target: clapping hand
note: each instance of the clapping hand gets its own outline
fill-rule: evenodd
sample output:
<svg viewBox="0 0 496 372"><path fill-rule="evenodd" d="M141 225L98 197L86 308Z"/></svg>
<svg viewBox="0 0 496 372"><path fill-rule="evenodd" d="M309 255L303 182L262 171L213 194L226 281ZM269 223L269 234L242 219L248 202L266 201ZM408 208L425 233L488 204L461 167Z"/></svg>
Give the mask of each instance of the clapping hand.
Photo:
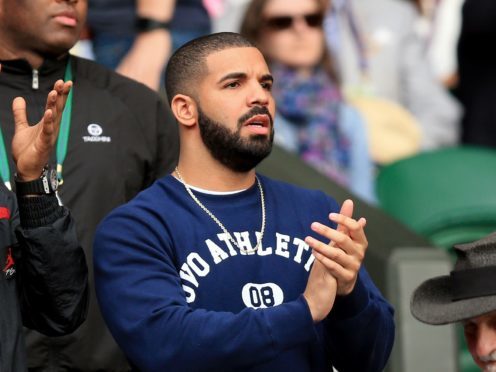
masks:
<svg viewBox="0 0 496 372"><path fill-rule="evenodd" d="M311 225L312 230L330 240L329 244L322 242L312 237L308 237L304 240L313 249L313 253L317 260L326 268L327 272L337 280L337 295L346 295L352 292L358 277L358 273L364 258L368 244L364 229L366 222L365 217L358 220L352 218L353 210L354 206L352 200L346 200L343 204L339 214L333 213L329 214L329 219L338 224L336 229L331 228L323 224L315 222Z"/></svg>
<svg viewBox="0 0 496 372"><path fill-rule="evenodd" d="M72 86L72 82L65 82L58 80L54 85L53 89L48 95L44 114L42 119L35 125L29 125L26 112L26 101L21 97L15 98L13 102L12 107L15 124L15 133L12 142L12 154L17 170L17 177L23 181L30 181L40 177L43 168L48 162L57 140L62 115L69 92Z"/></svg>

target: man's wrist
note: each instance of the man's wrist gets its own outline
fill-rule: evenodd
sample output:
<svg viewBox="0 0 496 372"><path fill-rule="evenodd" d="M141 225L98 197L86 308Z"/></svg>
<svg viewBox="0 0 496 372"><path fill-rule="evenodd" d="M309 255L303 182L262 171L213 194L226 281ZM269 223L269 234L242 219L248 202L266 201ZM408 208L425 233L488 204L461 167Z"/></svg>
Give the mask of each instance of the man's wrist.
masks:
<svg viewBox="0 0 496 372"><path fill-rule="evenodd" d="M18 197L45 195L54 194L57 189L58 183L56 171L47 165L42 169L41 173L38 177L34 179L30 176L16 174L15 177L16 193Z"/></svg>
<svg viewBox="0 0 496 372"><path fill-rule="evenodd" d="M171 24L167 21L163 21L143 16L137 16L135 20L135 29L137 33L143 33L158 30L164 30L168 31Z"/></svg>
<svg viewBox="0 0 496 372"><path fill-rule="evenodd" d="M343 319L352 317L356 315L362 311L368 305L369 301L369 294L368 290L363 282L359 279L357 279L353 291L347 295L341 296L337 296L334 308L332 313L335 318L339 319Z"/></svg>
<svg viewBox="0 0 496 372"><path fill-rule="evenodd" d="M26 171L22 171L18 169L15 175L15 181L18 182L28 182L33 181L39 179L42 175L46 166L42 168L41 167L38 171L36 170Z"/></svg>

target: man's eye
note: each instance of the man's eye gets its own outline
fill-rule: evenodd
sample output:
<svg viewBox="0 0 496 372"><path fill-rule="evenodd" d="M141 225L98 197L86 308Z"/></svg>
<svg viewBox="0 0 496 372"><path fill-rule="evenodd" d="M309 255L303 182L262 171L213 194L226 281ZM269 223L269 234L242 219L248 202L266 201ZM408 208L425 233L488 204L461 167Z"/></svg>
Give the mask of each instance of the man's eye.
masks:
<svg viewBox="0 0 496 372"><path fill-rule="evenodd" d="M264 82L260 84L262 85L261 86L265 89L269 91L273 90L272 89L272 83L270 82Z"/></svg>
<svg viewBox="0 0 496 372"><path fill-rule="evenodd" d="M468 323L464 325L464 330L465 334L469 335L473 335L476 331L476 325L471 323Z"/></svg>
<svg viewBox="0 0 496 372"><path fill-rule="evenodd" d="M236 88L240 85L239 82L231 82L229 83L224 87L229 88Z"/></svg>

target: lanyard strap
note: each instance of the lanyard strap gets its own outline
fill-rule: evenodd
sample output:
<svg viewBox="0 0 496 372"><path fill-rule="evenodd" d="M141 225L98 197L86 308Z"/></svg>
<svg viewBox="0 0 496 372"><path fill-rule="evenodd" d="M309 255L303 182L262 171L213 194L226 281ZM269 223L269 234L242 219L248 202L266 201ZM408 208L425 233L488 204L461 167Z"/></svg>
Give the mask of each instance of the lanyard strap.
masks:
<svg viewBox="0 0 496 372"><path fill-rule="evenodd" d="M11 189L10 178L10 170L9 165L6 148L1 128L0 129L0 173L3 181L6 186L10 191Z"/></svg>
<svg viewBox="0 0 496 372"><path fill-rule="evenodd" d="M69 93L67 98L65 107L62 115L58 138L57 141L56 153L57 165L57 174L59 185L63 185L63 179L62 175L63 163L65 159L67 152L69 135L71 123L72 113L72 107L73 89L71 89ZM66 68L64 77L64 81L72 80L72 75L71 60L69 56Z"/></svg>
<svg viewBox="0 0 496 372"><path fill-rule="evenodd" d="M71 123L72 109L72 103L73 89L70 90L62 117L57 144L56 152L57 164L57 173L59 180L59 184L63 184L62 171L62 165L65 159L67 153L68 141ZM11 176L9 164L9 159L2 131L0 126L0 172L2 180L9 190L11 190L11 184L10 182ZM70 56L65 69L64 81L72 80L72 72Z"/></svg>

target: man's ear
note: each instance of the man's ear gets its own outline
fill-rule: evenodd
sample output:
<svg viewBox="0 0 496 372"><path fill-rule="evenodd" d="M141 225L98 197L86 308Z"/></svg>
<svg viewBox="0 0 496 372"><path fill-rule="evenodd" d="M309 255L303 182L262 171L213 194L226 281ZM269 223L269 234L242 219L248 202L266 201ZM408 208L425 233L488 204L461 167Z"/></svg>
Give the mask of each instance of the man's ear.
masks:
<svg viewBox="0 0 496 372"><path fill-rule="evenodd" d="M181 94L177 94L172 100L171 105L171 109L174 115L178 121L182 124L186 126L193 126L197 121L197 106L195 101L189 96Z"/></svg>

